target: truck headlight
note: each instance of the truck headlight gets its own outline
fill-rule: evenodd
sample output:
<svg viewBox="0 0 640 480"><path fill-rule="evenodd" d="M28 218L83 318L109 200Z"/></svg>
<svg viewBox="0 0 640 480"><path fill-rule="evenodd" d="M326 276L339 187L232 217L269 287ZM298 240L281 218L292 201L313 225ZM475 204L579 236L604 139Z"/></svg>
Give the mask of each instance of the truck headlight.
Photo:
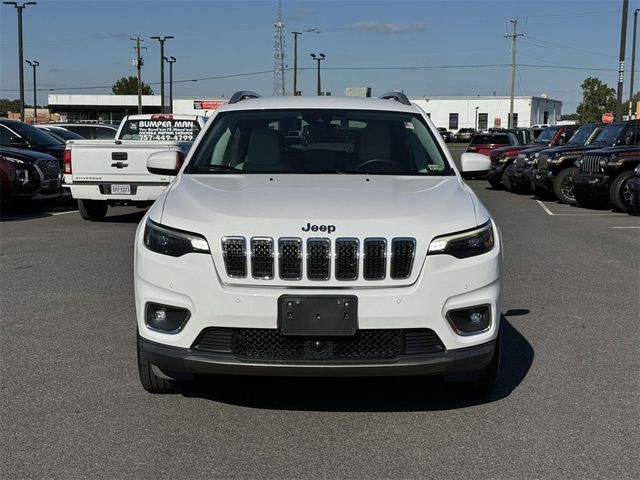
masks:
<svg viewBox="0 0 640 480"><path fill-rule="evenodd" d="M143 237L145 246L150 250L161 254L178 257L188 253L210 253L209 246L205 238L197 234L187 232L162 226L150 220L147 220Z"/></svg>
<svg viewBox="0 0 640 480"><path fill-rule="evenodd" d="M490 220L481 226L473 229L437 237L431 241L428 250L428 255L443 254L448 254L461 259L482 254L492 250L495 245L492 224Z"/></svg>

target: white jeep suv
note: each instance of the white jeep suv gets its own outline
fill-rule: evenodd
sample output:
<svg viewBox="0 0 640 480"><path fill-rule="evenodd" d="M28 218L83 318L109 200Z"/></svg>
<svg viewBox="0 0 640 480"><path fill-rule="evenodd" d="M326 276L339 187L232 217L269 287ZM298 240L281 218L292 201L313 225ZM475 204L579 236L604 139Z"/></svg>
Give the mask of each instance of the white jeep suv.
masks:
<svg viewBox="0 0 640 480"><path fill-rule="evenodd" d="M485 391L494 385L498 369L502 250L498 228L455 166L440 135L425 113L398 92L377 99L320 97L261 98L250 92L239 92L208 121L181 167L175 151L157 152L146 163L150 172L177 176L141 221L135 239L135 292L137 316L139 373L144 389L156 393L172 392L199 373L310 376L352 376L433 374L464 381ZM489 170L490 160L472 155L466 160L473 170Z"/></svg>

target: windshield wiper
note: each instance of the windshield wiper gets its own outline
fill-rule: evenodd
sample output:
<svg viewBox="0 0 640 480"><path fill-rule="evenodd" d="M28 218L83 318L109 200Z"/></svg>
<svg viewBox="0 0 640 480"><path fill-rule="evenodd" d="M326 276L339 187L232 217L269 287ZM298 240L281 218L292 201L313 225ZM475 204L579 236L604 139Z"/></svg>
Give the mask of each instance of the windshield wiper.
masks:
<svg viewBox="0 0 640 480"><path fill-rule="evenodd" d="M205 170L211 172L240 172L242 171L234 167L226 165L201 165L197 167L200 170Z"/></svg>

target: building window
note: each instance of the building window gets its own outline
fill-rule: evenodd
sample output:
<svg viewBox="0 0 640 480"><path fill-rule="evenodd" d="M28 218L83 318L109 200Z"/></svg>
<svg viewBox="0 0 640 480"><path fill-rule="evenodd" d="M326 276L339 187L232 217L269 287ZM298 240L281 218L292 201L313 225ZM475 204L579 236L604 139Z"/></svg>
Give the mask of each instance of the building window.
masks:
<svg viewBox="0 0 640 480"><path fill-rule="evenodd" d="M513 116L513 122L509 122L509 126L512 128L514 128L518 126L518 113L514 113ZM508 118L510 119L511 118L511 114L508 114Z"/></svg>
<svg viewBox="0 0 640 480"><path fill-rule="evenodd" d="M548 124L549 122L549 111L544 111L543 114L543 124Z"/></svg>
<svg viewBox="0 0 640 480"><path fill-rule="evenodd" d="M488 113L479 113L478 116L478 129L481 130L486 130L488 127Z"/></svg>
<svg viewBox="0 0 640 480"><path fill-rule="evenodd" d="M449 116L449 130L457 130L458 128L458 113L450 113Z"/></svg>

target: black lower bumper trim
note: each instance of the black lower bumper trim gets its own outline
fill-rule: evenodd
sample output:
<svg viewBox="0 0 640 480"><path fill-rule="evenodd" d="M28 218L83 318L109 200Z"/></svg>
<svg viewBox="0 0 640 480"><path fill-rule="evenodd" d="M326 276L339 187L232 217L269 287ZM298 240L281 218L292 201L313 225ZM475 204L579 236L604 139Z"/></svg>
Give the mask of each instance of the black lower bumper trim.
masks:
<svg viewBox="0 0 640 480"><path fill-rule="evenodd" d="M313 376L324 377L357 376L432 375L470 372L479 370L488 365L493 356L496 344L495 340L476 346L423 355L406 355L390 361L316 361L312 362L276 361L244 361L230 354L205 353L197 350L172 347L142 339L142 347L149 362L169 375L173 372L178 373L205 374L260 375L275 376Z"/></svg>

